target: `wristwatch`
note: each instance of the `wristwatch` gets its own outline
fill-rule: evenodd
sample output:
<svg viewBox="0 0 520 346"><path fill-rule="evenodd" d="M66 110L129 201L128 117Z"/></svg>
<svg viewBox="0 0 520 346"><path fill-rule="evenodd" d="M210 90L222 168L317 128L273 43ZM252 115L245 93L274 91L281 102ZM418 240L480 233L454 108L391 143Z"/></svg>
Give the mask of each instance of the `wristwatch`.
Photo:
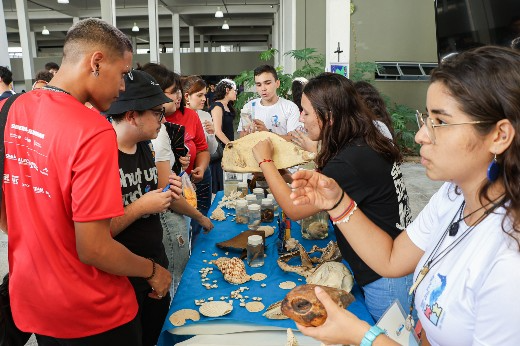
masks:
<svg viewBox="0 0 520 346"><path fill-rule="evenodd" d="M382 329L376 325L374 325L366 332L360 344L360 346L372 346L373 343L377 336L381 334L386 334L385 330Z"/></svg>

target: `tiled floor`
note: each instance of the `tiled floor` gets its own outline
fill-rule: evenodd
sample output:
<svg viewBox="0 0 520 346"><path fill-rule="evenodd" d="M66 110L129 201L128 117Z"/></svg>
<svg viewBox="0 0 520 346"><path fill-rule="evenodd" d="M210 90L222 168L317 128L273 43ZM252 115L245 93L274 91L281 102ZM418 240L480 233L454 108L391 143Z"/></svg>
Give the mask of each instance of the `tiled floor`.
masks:
<svg viewBox="0 0 520 346"><path fill-rule="evenodd" d="M412 213L414 218L420 211L428 201L434 192L439 188L442 183L429 180L424 173L424 169L420 164L414 163L404 163L402 166L402 170L404 178L411 204ZM8 270L7 259L7 236L0 232L0 273L3 277ZM33 336L27 344L29 346L36 346L37 344Z"/></svg>

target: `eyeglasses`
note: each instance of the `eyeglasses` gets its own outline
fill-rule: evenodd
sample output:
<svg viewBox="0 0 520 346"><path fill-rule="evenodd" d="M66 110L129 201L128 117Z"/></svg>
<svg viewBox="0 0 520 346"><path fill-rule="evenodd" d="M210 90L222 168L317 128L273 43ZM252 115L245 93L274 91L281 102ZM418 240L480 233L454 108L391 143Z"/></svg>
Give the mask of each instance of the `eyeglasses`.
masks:
<svg viewBox="0 0 520 346"><path fill-rule="evenodd" d="M165 116L165 109L163 106L160 110L152 109L151 111L153 112L154 116L158 118L159 122L161 122Z"/></svg>
<svg viewBox="0 0 520 346"><path fill-rule="evenodd" d="M444 127L456 125L462 125L469 124L471 125L485 123L493 123L490 121L475 121L456 123L449 123L435 124L432 118L430 118L428 114L424 114L416 110L416 116L419 129L421 129L423 125L426 125L427 134L431 142L434 144L436 139L434 129L437 127L441 128Z"/></svg>

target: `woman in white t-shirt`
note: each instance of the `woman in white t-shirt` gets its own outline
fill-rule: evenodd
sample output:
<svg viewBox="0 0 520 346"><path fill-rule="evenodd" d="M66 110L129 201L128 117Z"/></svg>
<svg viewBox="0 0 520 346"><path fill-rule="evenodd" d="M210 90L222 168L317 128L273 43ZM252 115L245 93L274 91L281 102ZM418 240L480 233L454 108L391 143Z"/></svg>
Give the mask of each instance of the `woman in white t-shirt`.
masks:
<svg viewBox="0 0 520 346"><path fill-rule="evenodd" d="M301 171L294 174L292 197L296 205L309 204L327 210L354 249L368 265L381 275L399 276L414 272L414 284L411 290L415 307L426 337L431 345L520 345L520 321L518 291L520 284L520 253L519 249L520 229L520 189L519 178L520 156L520 140L516 132L520 132L520 53L509 49L488 46L461 53L443 61L431 74L431 83L427 95L427 114L416 112L420 128L415 141L421 145L421 162L432 180L447 181L434 196L412 224L394 240L367 219L362 210L358 210L355 203L334 181L314 172ZM324 292L317 288L316 293L327 309L328 317L323 325L315 328L299 326L302 332L330 344L395 345L393 341L377 326L371 327L348 312L335 306ZM362 227L363 232L354 232Z"/></svg>

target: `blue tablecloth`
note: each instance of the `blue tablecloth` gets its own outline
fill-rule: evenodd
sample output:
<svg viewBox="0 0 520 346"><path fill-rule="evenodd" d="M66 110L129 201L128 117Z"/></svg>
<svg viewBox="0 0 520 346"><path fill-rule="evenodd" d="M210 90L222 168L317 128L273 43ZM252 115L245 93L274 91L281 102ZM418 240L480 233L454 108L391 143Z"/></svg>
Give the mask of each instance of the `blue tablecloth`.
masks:
<svg viewBox="0 0 520 346"><path fill-rule="evenodd" d="M262 281L249 281L241 285L233 285L226 282L217 267L207 262L223 256L228 257L239 257L241 253L229 251L227 256L224 250L218 248L215 244L229 239L243 231L247 230L247 225L237 225L229 215L226 221L214 221L215 227L209 234L200 234L193 245L192 253L162 329L158 345L173 345L172 336L169 331L175 328L168 319L172 313L181 309L193 309L198 310L199 306L195 305L195 300L212 298L218 302L222 296L228 297L227 301L232 299L230 293L242 286L246 286L250 289L243 292L243 296L249 296L246 302L252 301L251 297L261 297L266 308L273 303L282 300L289 291L280 289L278 285L284 281L292 281L299 285L305 283L305 278L294 273L283 272L277 264L278 255L277 248L277 226L274 222L269 225L275 227L275 235L266 238L266 256L264 267L252 268L246 264L246 270L249 275L256 273L267 273L267 278ZM255 313L248 312L246 308L239 306L240 301L236 300L233 304L233 310L230 314L216 318L211 318L201 315L200 323L216 319L250 323L261 325L288 328L295 328L295 324L291 319L281 320L271 320L262 316L265 310ZM374 322L366 307L359 287L355 285L352 292L356 299L347 309L372 325ZM292 222L291 231L291 236L296 239L308 250L315 244L324 248L330 240L335 240L334 231L329 231L328 238L321 240L307 240L302 238L300 228L296 222ZM206 267L214 267L213 273L207 276L209 278L208 283L213 284L215 279L219 288L207 289L202 285L200 270ZM208 215L215 209L222 196L220 191L215 198ZM186 325L197 323L188 319ZM223 209L224 211L234 213L234 210ZM266 287L261 287L262 283L266 283Z"/></svg>

